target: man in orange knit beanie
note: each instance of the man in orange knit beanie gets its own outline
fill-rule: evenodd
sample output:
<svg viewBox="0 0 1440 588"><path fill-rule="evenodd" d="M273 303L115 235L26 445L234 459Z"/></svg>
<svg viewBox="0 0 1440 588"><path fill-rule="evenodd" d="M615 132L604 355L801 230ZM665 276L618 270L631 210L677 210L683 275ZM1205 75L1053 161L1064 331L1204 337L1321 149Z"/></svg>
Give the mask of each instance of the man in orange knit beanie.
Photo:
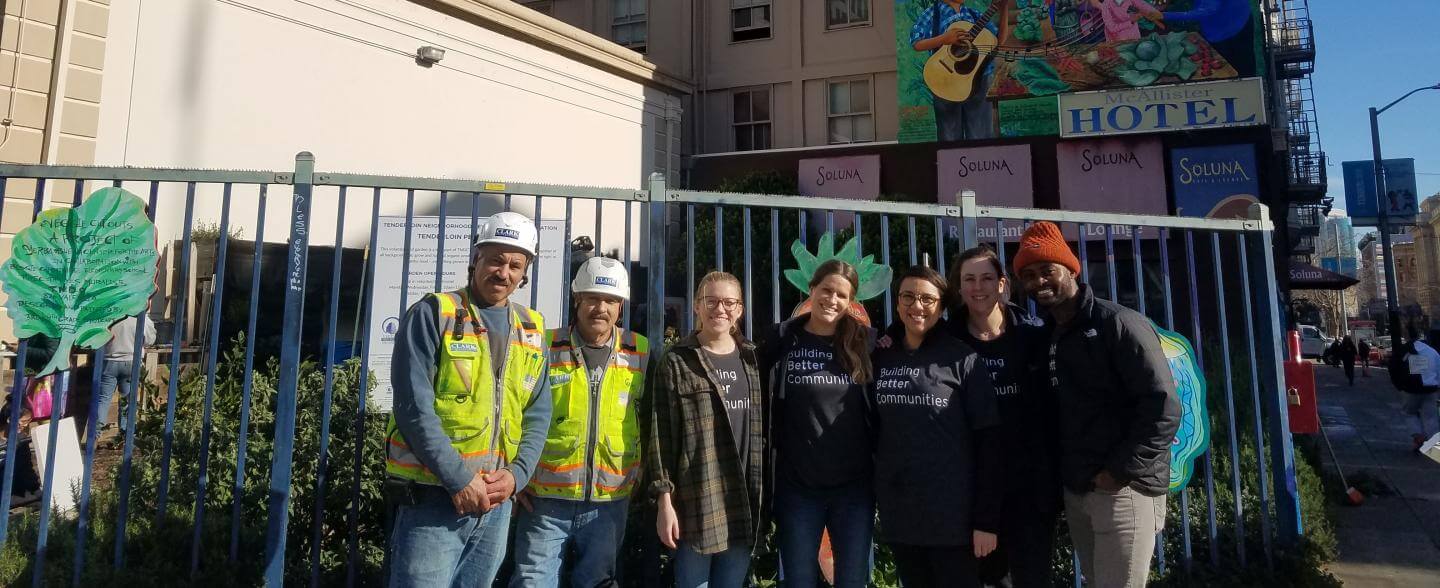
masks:
<svg viewBox="0 0 1440 588"><path fill-rule="evenodd" d="M1118 304L1095 297L1089 286L1077 282L1081 265L1056 224L1039 221L1025 231L1013 265L1023 289L1047 312L1047 325L1053 328L1049 353L1049 375L1059 404L1061 453L1060 464L1068 526L1084 574L1090 586L1145 587L1157 533L1163 528L1169 479L1169 448L1178 428L1181 411L1172 375L1153 326L1145 316Z"/></svg>

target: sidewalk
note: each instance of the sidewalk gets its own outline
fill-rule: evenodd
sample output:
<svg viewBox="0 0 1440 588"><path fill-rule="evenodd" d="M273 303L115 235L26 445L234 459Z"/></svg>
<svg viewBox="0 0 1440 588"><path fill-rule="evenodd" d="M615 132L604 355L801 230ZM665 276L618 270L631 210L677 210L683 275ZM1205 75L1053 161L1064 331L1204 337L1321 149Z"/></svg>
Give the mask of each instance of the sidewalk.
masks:
<svg viewBox="0 0 1440 588"><path fill-rule="evenodd" d="M1328 569L1348 586L1363 587L1440 586L1440 465L1412 451L1410 428L1400 412L1401 393L1394 389L1385 370L1371 367L1369 378L1362 377L1358 368L1354 387L1348 386L1342 369L1317 364L1315 369L1321 420L1349 482L1367 495L1362 506L1334 506L1339 557ZM1325 471L1334 472L1330 457L1321 449ZM1331 497L1337 504L1343 498Z"/></svg>

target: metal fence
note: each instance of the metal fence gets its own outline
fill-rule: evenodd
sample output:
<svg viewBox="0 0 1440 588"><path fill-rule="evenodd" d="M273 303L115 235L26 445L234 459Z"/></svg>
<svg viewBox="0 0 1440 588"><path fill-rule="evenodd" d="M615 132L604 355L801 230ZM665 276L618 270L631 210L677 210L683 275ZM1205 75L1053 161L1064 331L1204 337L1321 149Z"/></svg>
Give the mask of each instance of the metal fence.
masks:
<svg viewBox="0 0 1440 588"><path fill-rule="evenodd" d="M167 366L143 377L140 353L130 366L137 377L116 393L126 410L116 465L97 464L97 417L87 418L82 477L73 512L53 513L57 429L50 427L39 506L0 520L0 538L35 543L29 554L33 585L56 580L55 563L46 554L62 523L75 534L65 541L71 582L78 585L98 564L122 571L136 559L178 555L136 552L136 521L180 519L189 526L183 570L194 580L227 565L263 566L264 582L363 583L366 579L362 534L379 498L363 487L380 476L377 421L370 405L371 298L376 289L399 283L398 317L412 303L411 232L406 229L399 275L376 272L380 217L403 214L407 228L419 214L440 217L432 292L459 286L444 282L447 219L466 219L472 236L481 217L503 209L563 223L560 257L531 264L530 303L558 289L561 309L567 309L573 238L587 236L601 252L609 244L643 285L623 319L656 341L691 326L692 290L699 273L718 267L734 272L745 283L746 333L786 317L802 294L782 283L783 252L839 239L884 265L930 264L944 271L961 249L988 241L1005 260L1014 253L1019 229L1038 219L1058 222L1075 236L1087 281L1101 296L1124 303L1193 340L1211 384L1214 438L1190 489L1179 494L1180 528L1167 528L1156 563L1162 572L1173 561L1189 569L1201 541L1212 564L1234 557L1243 566L1297 541L1302 527L1281 370L1281 330L1268 214L1258 205L1249 220L1220 220L983 207L969 194L953 205L861 201L672 190L656 175L643 190L319 173L309 153L299 155L293 173L0 165L0 226L14 203L27 203L32 221L44 208L79 206L88 190L112 184L148 197L149 211L171 253L157 305L138 319L169 321ZM19 451L27 342L20 342L11 389L0 510L10 511ZM299 411L297 392L316 367L323 376L315 453L296 454ZM345 339L357 351L359 377L338 387L337 347ZM198 267L191 258L197 226L213 233L213 268ZM218 389L226 407L237 404L238 425L221 431L212 420ZM104 357L92 352L88 415L95 415ZM281 268L263 266L268 224L270 240L288 240ZM56 377L56 407L78 391L74 369ZM228 254L249 247L253 255L248 277L228 268ZM891 320L893 286L868 304L874 317ZM114 495L113 508L94 510L95 479ZM350 455L337 455L331 446L332 425L344 427ZM247 489L269 472L262 502L246 503ZM222 323L246 334L243 349L226 345ZM217 382L223 354L244 364ZM216 456L224 457L226 486L213 485ZM246 459L262 445L271 457L267 468ZM193 453L176 462L177 435ZM187 503L177 508L171 492L181 483ZM204 542L217 532L229 539L223 549ZM163 398L141 407L147 385ZM247 284L247 303L225 292ZM259 365L278 357L273 380ZM330 268L307 267L328 252ZM309 504L291 502L303 483ZM262 389L274 405L252 406ZM290 518L303 516L311 528L296 530ZM234 231L241 224L255 231L249 240ZM266 429L253 427L252 417L264 413ZM341 400L354 414L331 411ZM547 327L564 323L563 317L547 316ZM310 548L286 547L297 536ZM279 197L282 211L266 210ZM24 520L26 534L10 527Z"/></svg>

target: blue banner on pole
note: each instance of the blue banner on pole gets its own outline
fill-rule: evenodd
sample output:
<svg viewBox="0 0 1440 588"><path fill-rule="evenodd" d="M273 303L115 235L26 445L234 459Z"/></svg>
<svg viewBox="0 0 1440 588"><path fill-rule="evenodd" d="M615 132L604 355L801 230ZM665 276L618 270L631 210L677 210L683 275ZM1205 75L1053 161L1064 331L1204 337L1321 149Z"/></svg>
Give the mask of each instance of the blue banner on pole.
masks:
<svg viewBox="0 0 1440 588"><path fill-rule="evenodd" d="M1175 195L1176 214L1182 216L1213 218L1248 218L1250 205L1258 202L1259 185L1253 145L1224 145L1219 146L1173 149L1171 155L1171 177Z"/></svg>
<svg viewBox="0 0 1440 588"><path fill-rule="evenodd" d="M1391 224L1413 224L1418 208L1414 163L1413 158L1399 159L1385 159L1382 163L1385 175L1386 194L1383 200ZM1346 209L1355 226L1377 226L1378 211L1375 196L1374 168L1372 160L1342 162L1344 182Z"/></svg>

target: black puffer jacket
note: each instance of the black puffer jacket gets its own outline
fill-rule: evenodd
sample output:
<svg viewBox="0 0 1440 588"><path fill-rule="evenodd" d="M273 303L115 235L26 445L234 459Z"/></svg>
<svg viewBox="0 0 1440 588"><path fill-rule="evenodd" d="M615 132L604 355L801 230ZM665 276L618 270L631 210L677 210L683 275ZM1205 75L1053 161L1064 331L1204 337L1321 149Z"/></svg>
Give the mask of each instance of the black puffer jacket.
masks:
<svg viewBox="0 0 1440 588"><path fill-rule="evenodd" d="M1181 411L1171 371L1153 326L1145 316L1113 302L1095 298L1091 289L1081 284L1077 314L1069 324L1055 326L1051 341L1051 374L1059 402L1062 483L1072 492L1081 493L1093 490L1093 478L1103 468L1117 480L1148 496L1160 496L1168 490L1170 447L1178 429Z"/></svg>

